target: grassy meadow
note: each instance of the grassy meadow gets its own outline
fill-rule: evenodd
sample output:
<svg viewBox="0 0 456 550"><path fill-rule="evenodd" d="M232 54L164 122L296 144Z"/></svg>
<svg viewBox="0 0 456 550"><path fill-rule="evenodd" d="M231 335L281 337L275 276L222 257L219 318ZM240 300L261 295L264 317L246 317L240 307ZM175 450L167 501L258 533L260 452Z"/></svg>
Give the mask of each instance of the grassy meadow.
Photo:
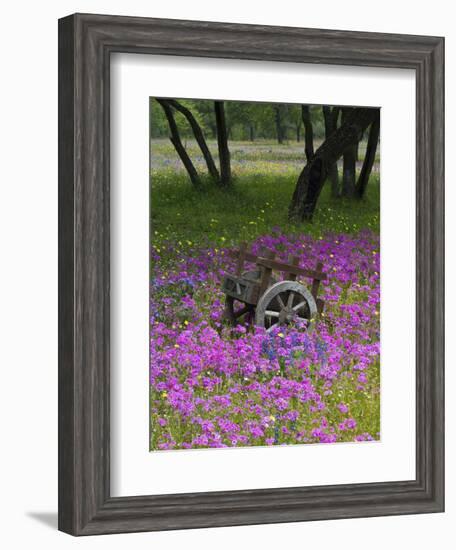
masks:
<svg viewBox="0 0 456 550"><path fill-rule="evenodd" d="M194 190L172 145L168 140L151 140L151 214L152 246L160 247L172 235L173 239L192 246L202 241L224 246L235 245L244 240L248 242L278 226L286 233L305 232L317 237L327 233L357 233L361 228L366 228L378 234L380 227L380 180L378 159L371 177L365 198L360 201L332 197L329 184L324 187L313 221L307 224L290 224L287 218L287 208L303 163L303 145L298 146L295 142L287 146L263 140L255 144L248 142L235 142L230 145L233 172L235 184L232 188L220 189L207 180L203 189L199 193ZM186 144L189 152L199 168L205 168L197 144L189 140ZM361 143L358 165L364 158L365 143ZM212 154L217 159L216 142L209 142Z"/></svg>

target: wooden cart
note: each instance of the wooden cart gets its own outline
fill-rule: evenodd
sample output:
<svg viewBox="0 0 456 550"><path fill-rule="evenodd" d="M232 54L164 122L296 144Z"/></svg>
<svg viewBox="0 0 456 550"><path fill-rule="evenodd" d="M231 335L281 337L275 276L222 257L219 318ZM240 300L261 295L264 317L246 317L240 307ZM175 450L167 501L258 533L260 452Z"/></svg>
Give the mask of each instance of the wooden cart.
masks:
<svg viewBox="0 0 456 550"><path fill-rule="evenodd" d="M322 263L317 263L315 271L303 269L299 265L299 256L290 257L289 263L278 262L275 258L275 254L271 250L265 249L257 256L248 251L246 243L242 243L239 249L232 252L237 261L235 274L227 274L224 278L222 285L223 290L226 296L225 309L225 316L233 325L239 322L250 323L265 327L268 332L277 324L283 325L291 323L299 318L311 321L317 314L323 310L324 301L317 297L321 281L326 279L326 274L322 272ZM302 283L297 281L298 276L312 280L311 290L307 289ZM244 266L246 262L256 265L253 269L244 271ZM278 281L274 272L283 273L283 280Z"/></svg>

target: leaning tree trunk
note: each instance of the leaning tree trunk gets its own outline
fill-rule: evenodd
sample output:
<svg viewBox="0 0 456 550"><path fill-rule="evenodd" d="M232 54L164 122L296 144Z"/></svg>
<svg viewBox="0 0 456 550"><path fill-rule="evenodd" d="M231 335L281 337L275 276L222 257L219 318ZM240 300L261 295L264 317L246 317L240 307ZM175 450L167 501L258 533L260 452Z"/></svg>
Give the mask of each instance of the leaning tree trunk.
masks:
<svg viewBox="0 0 456 550"><path fill-rule="evenodd" d="M168 103L159 99L156 99L163 109L168 122L171 135L170 139L184 166L189 176L191 181L196 188L201 184L198 173L186 151L186 150L182 143L172 110Z"/></svg>
<svg viewBox="0 0 456 550"><path fill-rule="evenodd" d="M169 99L165 100L161 99L161 101L165 101L185 116L192 129L195 139L199 146L206 163L209 173L215 182L220 182L220 176L212 156L206 142L202 129L189 109L184 106L174 99Z"/></svg>
<svg viewBox="0 0 456 550"><path fill-rule="evenodd" d="M333 107L331 110L331 107L326 105L322 107L324 119L325 131L325 140L337 129L337 124L339 112L339 107ZM328 178L331 184L331 193L334 198L340 196L339 179L339 175L337 163L336 161L329 169L328 174Z"/></svg>
<svg viewBox="0 0 456 550"><path fill-rule="evenodd" d="M224 105L224 101L215 101L214 103L217 131L217 136L219 156L220 165L221 183L224 186L228 186L231 181L231 177L230 154L228 146L228 141Z"/></svg>
<svg viewBox="0 0 456 550"><path fill-rule="evenodd" d="M351 145L357 143L361 134L373 121L377 113L377 109L365 108L354 108L341 126L326 139L303 169L298 179L289 209L289 218L296 221L311 220L323 185L328 176L329 169Z"/></svg>
<svg viewBox="0 0 456 550"><path fill-rule="evenodd" d="M348 146L343 155L343 165L342 188L342 196L347 197L351 197L355 196L356 188L356 164L358 153L358 145L359 141L358 141ZM353 109L354 108L342 108L342 125ZM361 135L357 138L360 139Z"/></svg>
<svg viewBox="0 0 456 550"><path fill-rule="evenodd" d="M364 196L371 172L375 161L376 151L377 150L380 132L380 111L378 110L376 118L371 124L365 156L361 172L356 185L356 196L361 199Z"/></svg>
<svg viewBox="0 0 456 550"><path fill-rule="evenodd" d="M313 127L310 115L310 109L308 105L301 105L301 115L304 126L305 134L305 153L307 162L311 159L314 153L313 134Z"/></svg>

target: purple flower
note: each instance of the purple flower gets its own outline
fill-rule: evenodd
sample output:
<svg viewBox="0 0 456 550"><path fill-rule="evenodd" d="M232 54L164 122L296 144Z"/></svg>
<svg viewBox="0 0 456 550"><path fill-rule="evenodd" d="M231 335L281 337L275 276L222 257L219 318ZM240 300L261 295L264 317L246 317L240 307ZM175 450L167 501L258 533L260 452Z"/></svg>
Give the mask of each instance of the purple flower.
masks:
<svg viewBox="0 0 456 550"><path fill-rule="evenodd" d="M365 231L355 235L328 235L316 239L307 234L284 234L279 229L250 243L255 254L264 246L275 251L278 260L288 261L289 256L300 256L302 268L314 269L317 261L322 261L328 276L321 286L320 294L325 300L324 315L316 320L312 332L297 324L286 326L268 333L261 327L250 329L242 323L233 329L223 320L224 300L221 284L224 274L235 270L235 262L226 249L194 246L189 254L172 241L160 246L160 253L153 249L153 270L150 287L150 323L151 449L214 448L229 446L290 444L297 443L333 443L339 441L366 441L378 438L379 396L379 308L380 302L378 236ZM168 249L180 255L174 264L162 260ZM373 418L372 426L367 427L375 437L366 432L365 418ZM357 413L361 409L364 416L361 429ZM350 418L340 418L350 412Z"/></svg>

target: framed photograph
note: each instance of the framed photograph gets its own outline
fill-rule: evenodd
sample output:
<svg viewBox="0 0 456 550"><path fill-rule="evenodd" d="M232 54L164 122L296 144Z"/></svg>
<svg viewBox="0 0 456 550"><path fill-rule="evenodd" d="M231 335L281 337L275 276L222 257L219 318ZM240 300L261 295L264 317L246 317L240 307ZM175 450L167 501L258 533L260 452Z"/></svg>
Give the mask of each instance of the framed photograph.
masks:
<svg viewBox="0 0 456 550"><path fill-rule="evenodd" d="M444 39L433 37L77 14L59 20L59 529L73 535L100 534L437 512L444 509Z"/></svg>

